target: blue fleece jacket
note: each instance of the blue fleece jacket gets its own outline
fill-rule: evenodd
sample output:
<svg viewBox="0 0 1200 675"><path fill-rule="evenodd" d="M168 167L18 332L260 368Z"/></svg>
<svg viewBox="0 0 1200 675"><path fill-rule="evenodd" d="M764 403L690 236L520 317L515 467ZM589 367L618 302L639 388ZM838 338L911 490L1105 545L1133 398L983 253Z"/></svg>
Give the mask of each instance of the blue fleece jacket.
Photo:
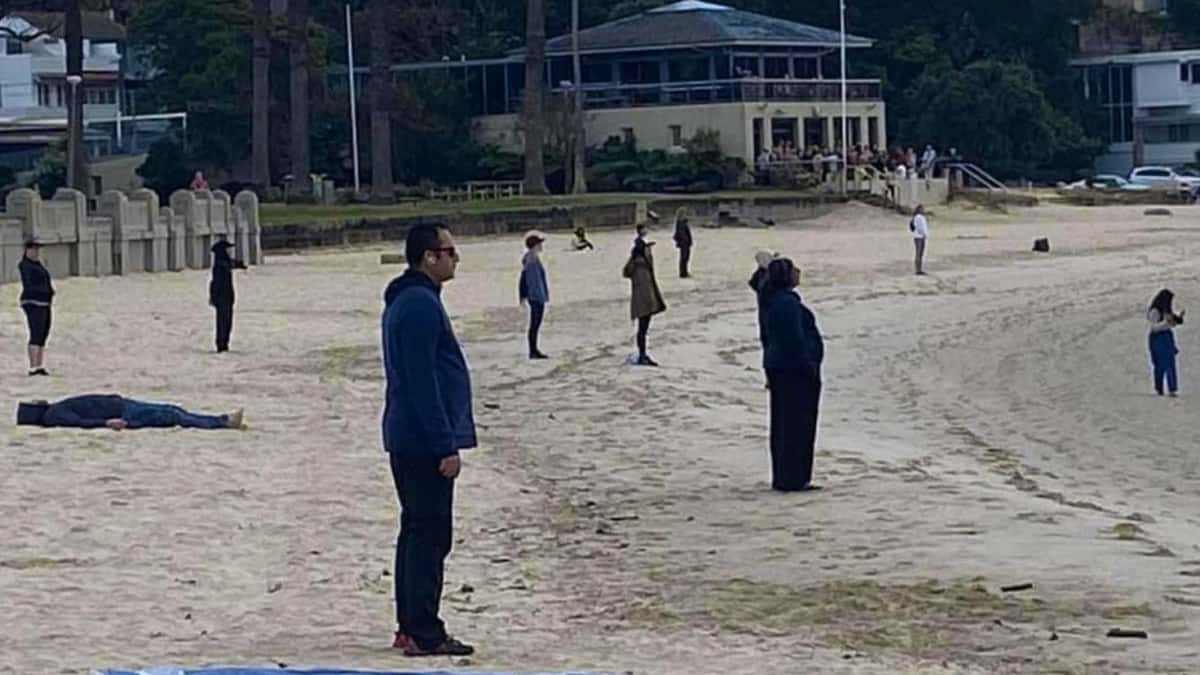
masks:
<svg viewBox="0 0 1200 675"><path fill-rule="evenodd" d="M519 284L519 299L533 303L549 304L549 293L547 275L543 263L536 257L527 252L522 261L523 267Z"/></svg>
<svg viewBox="0 0 1200 675"><path fill-rule="evenodd" d="M763 301L764 369L771 369L800 371L805 376L820 379L821 367L824 355L823 339L817 326L814 315L803 303L799 295L790 290L776 290L767 294Z"/></svg>
<svg viewBox="0 0 1200 675"><path fill-rule="evenodd" d="M385 295L385 308L382 319L382 340L386 385L386 397L382 425L384 448L391 453L424 454L442 458L476 446L476 435L473 417L470 377L466 362L440 298L440 289L426 274L411 270L389 283Z"/></svg>

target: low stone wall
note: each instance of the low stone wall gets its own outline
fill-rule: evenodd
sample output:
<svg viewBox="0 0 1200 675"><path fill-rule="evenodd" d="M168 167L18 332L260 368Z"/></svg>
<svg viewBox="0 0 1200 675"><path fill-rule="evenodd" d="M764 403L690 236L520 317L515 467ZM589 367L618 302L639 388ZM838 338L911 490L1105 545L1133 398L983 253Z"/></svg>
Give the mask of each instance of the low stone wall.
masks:
<svg viewBox="0 0 1200 675"><path fill-rule="evenodd" d="M435 214L407 217L358 219L333 226L326 224L272 226L262 233L262 247L272 250L290 250L327 246L359 245L403 240L410 228L420 224L445 224L458 236L475 236L522 233L534 229L545 231L570 231L581 226L590 229L630 227L637 223L646 221L650 212L657 214L661 223L671 223L677 208L684 207L695 224L702 225L706 221L716 223L721 212L733 214L746 224L753 225L760 219L778 221L814 217L828 210L834 204L844 202L845 198L803 195L795 197L756 197L749 195L743 198L692 198L684 197L603 205L536 208L498 211L475 214Z"/></svg>
<svg viewBox="0 0 1200 675"><path fill-rule="evenodd" d="M10 193L0 216L0 283L19 281L18 264L23 254L23 242L34 238L43 244L41 259L54 277L79 276L100 276L208 267L211 263L210 248L216 236L226 235L235 246L235 255L250 264L262 264L262 250L257 196L247 191L232 200L227 193L180 191L171 196L172 207L161 208L156 193L141 189L129 195L108 190L98 198L95 211L89 213L87 199L80 191L60 189L52 199L44 200L34 190L20 189Z"/></svg>

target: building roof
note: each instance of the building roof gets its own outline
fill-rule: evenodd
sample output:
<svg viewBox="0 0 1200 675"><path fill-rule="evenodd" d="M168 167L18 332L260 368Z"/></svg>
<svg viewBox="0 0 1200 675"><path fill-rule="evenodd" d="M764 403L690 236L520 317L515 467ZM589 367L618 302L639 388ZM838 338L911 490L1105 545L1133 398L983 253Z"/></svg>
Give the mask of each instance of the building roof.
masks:
<svg viewBox="0 0 1200 675"><path fill-rule="evenodd" d="M96 42L112 42L123 41L127 38L125 28L111 19L107 12L84 11L82 15L82 30L84 38ZM60 39L65 39L65 21L63 12L48 12L14 11L9 16L22 19L35 28L53 37Z"/></svg>
<svg viewBox="0 0 1200 675"><path fill-rule="evenodd" d="M703 46L763 45L820 47L836 47L840 45L840 32L770 17L698 0L683 0L678 2L582 30L579 34L579 49L585 53L664 50ZM566 34L547 41L546 54L558 55L570 53L572 48L571 34ZM874 41L863 37L847 34L847 46L853 48L870 47Z"/></svg>

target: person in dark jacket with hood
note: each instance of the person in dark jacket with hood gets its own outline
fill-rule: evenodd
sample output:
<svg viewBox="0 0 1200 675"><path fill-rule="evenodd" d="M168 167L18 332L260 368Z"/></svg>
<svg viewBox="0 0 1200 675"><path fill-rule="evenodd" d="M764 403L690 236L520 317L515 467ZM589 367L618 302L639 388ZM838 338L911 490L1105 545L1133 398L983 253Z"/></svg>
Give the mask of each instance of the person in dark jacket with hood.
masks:
<svg viewBox="0 0 1200 675"><path fill-rule="evenodd" d="M470 655L475 649L449 636L439 614L445 559L451 550L453 487L461 469L460 450L476 447L470 376L465 359L441 300L442 285L454 278L459 258L451 233L444 227L420 224L409 231L406 242L407 271L387 286L382 323L382 342L387 389L381 429L401 510L395 562L395 597L398 628L392 645L409 656Z"/></svg>
<svg viewBox="0 0 1200 675"><path fill-rule="evenodd" d="M638 225L638 237L635 241L630 257L623 270L623 276L631 281L631 319L637 323L636 343L638 351L637 365L642 366L657 367L657 363L649 356L647 349L647 338L652 316L666 311L666 305L656 280L654 269L652 251L653 243L644 240L645 228Z"/></svg>
<svg viewBox="0 0 1200 675"><path fill-rule="evenodd" d="M679 251L679 270L680 278L690 278L689 265L693 243L692 233L690 227L689 222L686 216L681 213L677 214L673 239Z"/></svg>
<svg viewBox="0 0 1200 675"><path fill-rule="evenodd" d="M522 270L519 281L519 302L528 303L530 310L530 323L527 338L530 359L540 360L549 358L538 347L540 329L545 313L546 306L549 302L549 292L546 271L541 259L545 238L542 234L534 232L527 235L525 242L527 250L522 260Z"/></svg>
<svg viewBox="0 0 1200 675"><path fill-rule="evenodd" d="M24 243L24 255L18 265L22 286L19 303L26 316L29 331L28 354L30 376L45 376L49 374L44 367L45 348L51 325L51 308L55 292L49 272L40 260L40 243L32 239Z"/></svg>
<svg viewBox="0 0 1200 675"><path fill-rule="evenodd" d="M178 427L200 429L242 429L244 424L244 414L241 410L225 415L195 414L175 405L146 402L115 395L88 394L69 398L53 403L42 401L21 402L18 407L17 425L90 429L106 427L115 430Z"/></svg>
<svg viewBox="0 0 1200 675"><path fill-rule="evenodd" d="M788 258L778 258L769 264L763 298L764 364L770 390L770 441L773 489L781 491L798 491L815 489L811 481L821 387L821 367L824 356L823 340L813 315L795 291L800 277L799 269Z"/></svg>
<svg viewBox="0 0 1200 675"><path fill-rule="evenodd" d="M233 310L235 302L235 295L233 281L233 269L248 269L242 261L232 258L228 250L234 246L224 238L213 244L211 250L213 255L212 272L209 290L209 301L216 311L216 352L221 353L228 352L233 320Z"/></svg>

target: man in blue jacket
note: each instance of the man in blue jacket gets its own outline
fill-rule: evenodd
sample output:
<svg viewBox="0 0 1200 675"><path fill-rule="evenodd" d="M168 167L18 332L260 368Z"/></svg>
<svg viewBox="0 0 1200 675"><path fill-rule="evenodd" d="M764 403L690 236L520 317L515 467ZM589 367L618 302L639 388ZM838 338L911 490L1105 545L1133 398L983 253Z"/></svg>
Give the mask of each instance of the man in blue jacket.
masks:
<svg viewBox="0 0 1200 675"><path fill-rule="evenodd" d="M471 655L473 648L449 636L439 615L445 559L452 547L452 489L461 469L459 450L476 446L469 371L440 296L442 285L454 277L459 258L451 233L444 226L420 225L410 229L406 243L407 272L390 283L386 291L382 325L383 358L386 376L386 396L382 427L401 510L395 565L395 595L398 627L393 645L409 656Z"/></svg>

